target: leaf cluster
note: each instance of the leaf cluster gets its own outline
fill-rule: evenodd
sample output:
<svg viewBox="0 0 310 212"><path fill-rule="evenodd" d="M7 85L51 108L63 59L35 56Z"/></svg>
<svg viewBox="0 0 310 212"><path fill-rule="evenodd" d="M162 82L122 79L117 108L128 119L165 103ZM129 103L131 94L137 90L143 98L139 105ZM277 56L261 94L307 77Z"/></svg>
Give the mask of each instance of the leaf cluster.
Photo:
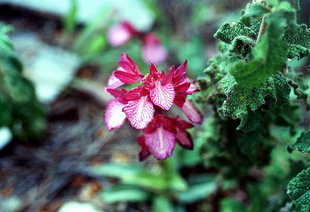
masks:
<svg viewBox="0 0 310 212"><path fill-rule="evenodd" d="M241 13L239 21L221 25L214 36L220 41L218 45L219 53L214 59L209 60L203 76L199 79L201 90L198 98L201 102L210 104L214 112L209 121L205 123L212 132L204 131L206 143L201 153L205 167L217 168L221 167L222 173L227 177L235 179L243 179L249 176L249 170L254 167L261 169L268 166L275 167L279 164L272 165L274 160L272 154L281 146L285 146L295 138L300 131L297 124L302 120L300 105L294 100L302 99L309 105L308 81L291 65L290 60L299 60L309 56L310 50L309 42L310 30L305 24L297 24L296 19L296 10L288 1L267 0L249 3ZM303 133L296 143L288 146L290 151L297 150L304 152L309 152L309 131ZM307 212L310 202L307 195L297 200L289 194L293 201L292 208ZM285 177L281 178L272 173L265 181L267 186L270 180L286 184L291 176L289 170L285 170ZM281 203L277 204L277 210L290 200L281 194ZM282 131L273 131L274 127L284 128L286 138L281 137ZM251 197L251 189L256 189L260 187L252 185L246 189ZM238 208L239 205L227 200L223 207L228 204ZM262 193L261 197L257 197L252 203L259 199L266 200ZM285 156L285 160L289 160L290 156ZM301 162L303 168L308 165ZM285 188L278 188L284 192ZM270 211L265 208L260 209ZM258 205L263 203L257 202Z"/></svg>
<svg viewBox="0 0 310 212"><path fill-rule="evenodd" d="M10 27L0 23L0 127L7 127L10 129L14 136L20 139L25 139L31 137L38 137L42 132L45 126L45 111L42 105L38 101L35 95L35 91L32 83L22 75L22 64L14 52L14 48L7 34L11 31Z"/></svg>

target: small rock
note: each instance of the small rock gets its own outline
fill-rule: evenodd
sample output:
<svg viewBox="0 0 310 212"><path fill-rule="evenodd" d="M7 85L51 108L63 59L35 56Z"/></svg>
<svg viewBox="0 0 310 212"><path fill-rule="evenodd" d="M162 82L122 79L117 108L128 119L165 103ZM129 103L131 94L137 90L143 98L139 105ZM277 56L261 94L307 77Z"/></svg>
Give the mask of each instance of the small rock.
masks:
<svg viewBox="0 0 310 212"><path fill-rule="evenodd" d="M99 212L99 210L95 208L96 207L89 203L71 202L67 202L57 211L60 212Z"/></svg>
<svg viewBox="0 0 310 212"><path fill-rule="evenodd" d="M10 130L8 130L10 129L6 127L2 127L1 129L0 127L0 150L6 146L8 144L12 138L12 134Z"/></svg>
<svg viewBox="0 0 310 212"><path fill-rule="evenodd" d="M29 33L24 33L22 34L17 34L12 37L12 40L15 46L17 53L20 55L24 65L24 75L31 80L34 84L36 89L36 93L39 100L44 103L51 103L60 93L65 87L67 85L71 82L80 63L78 56L72 53L59 48L48 45L42 42L38 37L33 34Z"/></svg>

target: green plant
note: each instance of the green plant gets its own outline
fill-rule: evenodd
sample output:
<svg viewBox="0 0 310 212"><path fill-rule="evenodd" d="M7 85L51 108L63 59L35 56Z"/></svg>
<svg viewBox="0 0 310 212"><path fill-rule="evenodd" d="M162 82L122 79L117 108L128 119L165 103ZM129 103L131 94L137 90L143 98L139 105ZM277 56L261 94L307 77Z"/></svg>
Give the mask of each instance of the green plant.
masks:
<svg viewBox="0 0 310 212"><path fill-rule="evenodd" d="M153 210L155 212L163 212L184 211L184 205L187 203L191 203L204 198L214 192L217 187L215 177L214 175L198 175L194 176L186 182L184 178L179 173L179 168L176 161L167 158L162 164L157 164L160 166L155 166L151 169L144 167L140 164L122 165L123 164L108 163L94 167L94 172L101 175L111 177L117 178L121 181L116 185L102 191L99 195L106 203L122 202L136 202L151 201Z"/></svg>
<svg viewBox="0 0 310 212"><path fill-rule="evenodd" d="M249 3L241 13L240 21L232 23L225 23L220 26L214 37L221 41L219 45L219 53L214 59L210 60L205 71L205 75L199 79L202 90L198 99L203 103L213 105L214 113L208 122L213 130L213 136L206 136L206 145L202 151L203 160L206 167L220 168L223 175L228 179L234 179L245 184L248 198L251 203L247 208L244 204L242 210L253 211L273 211L279 209L288 200L284 193L284 186L270 184L270 182L286 182L303 167L308 167L309 157L296 155L290 156L280 149L297 139L303 130L297 125L301 120L301 109L295 100L304 100L305 105L309 107L309 94L307 89L310 84L302 76L293 65L294 62L310 55L310 29L304 24L296 24L296 10L288 1L267 0ZM253 185L247 181L253 168L263 173L270 168L274 169L280 163L274 159L274 152L279 152L277 156L287 162L287 166L300 158L301 168L297 169L292 168L282 169L284 176L279 177L274 171L265 173L265 178L260 181L258 176L254 176L257 182ZM290 195L293 201L293 209L309 208L310 200L308 192L301 200L296 200L295 196ZM290 147L307 151L310 145L309 136ZM277 204L267 204L269 196L282 191ZM294 181L307 186L307 182L299 182L306 179L301 177L308 173L304 171ZM223 207L240 207L228 200L223 205ZM263 189L267 191L252 192L256 189ZM288 137L282 138L283 133Z"/></svg>
<svg viewBox="0 0 310 212"><path fill-rule="evenodd" d="M0 127L8 127L14 136L20 139L33 138L38 138L41 134L45 127L45 111L42 105L38 101L35 94L34 88L32 83L22 75L22 64L14 52L14 48L7 34L11 31L11 27L1 24L0 25Z"/></svg>

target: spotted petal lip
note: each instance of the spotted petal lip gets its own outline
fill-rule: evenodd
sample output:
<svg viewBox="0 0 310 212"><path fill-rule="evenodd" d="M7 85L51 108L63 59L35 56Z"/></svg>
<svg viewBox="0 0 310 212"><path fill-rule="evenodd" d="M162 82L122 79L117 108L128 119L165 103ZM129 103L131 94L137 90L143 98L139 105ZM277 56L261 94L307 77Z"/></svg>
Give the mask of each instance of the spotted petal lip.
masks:
<svg viewBox="0 0 310 212"><path fill-rule="evenodd" d="M157 159L162 160L168 157L170 157L175 146L175 136L173 133L166 130L162 127L158 128L153 132L148 134L145 134L145 143L149 150Z"/></svg>
<svg viewBox="0 0 310 212"><path fill-rule="evenodd" d="M160 81L156 81L155 84L154 88L150 90L150 97L152 101L155 105L160 107L165 110L169 110L173 105L174 100L175 96L175 92L173 87L171 84L161 85Z"/></svg>
<svg viewBox="0 0 310 212"><path fill-rule="evenodd" d="M155 111L152 103L148 101L148 96L144 96L137 100L130 101L124 106L123 110L132 126L137 129L142 129L146 127L149 122L153 119L153 116Z"/></svg>

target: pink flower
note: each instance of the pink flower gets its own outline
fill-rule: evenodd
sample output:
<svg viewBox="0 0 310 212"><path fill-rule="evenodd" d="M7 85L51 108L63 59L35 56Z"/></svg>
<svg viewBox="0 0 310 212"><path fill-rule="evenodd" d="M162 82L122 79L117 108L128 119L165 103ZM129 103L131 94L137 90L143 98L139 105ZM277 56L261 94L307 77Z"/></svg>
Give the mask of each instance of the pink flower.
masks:
<svg viewBox="0 0 310 212"><path fill-rule="evenodd" d="M186 76L186 61L176 69L172 65L167 76L163 71L159 72L153 63L150 66L149 74L145 76L140 72L137 66L127 54L121 54L119 66L112 74L109 80L106 91L116 98L108 102L104 119L109 130L121 127L127 119L132 126L137 129L143 129L144 135L139 137L137 141L141 148L139 155L141 161L151 154L156 158L161 160L171 156L176 142L180 144L183 148L190 149L194 148L190 134L186 130L194 126L190 123L178 118L165 117L161 113L165 110L169 110L175 103L191 122L196 123L202 123L202 116L191 101L186 99L187 96L199 90L193 81L189 80ZM138 86L128 91L124 89L115 89L124 84L130 84L140 82Z"/></svg>
<svg viewBox="0 0 310 212"><path fill-rule="evenodd" d="M108 32L108 42L113 46L119 46L124 44L129 40L137 33L135 28L127 21L126 21L121 22L121 23L110 28Z"/></svg>
<svg viewBox="0 0 310 212"><path fill-rule="evenodd" d="M160 160L164 159L172 155L172 152L175 147L175 143L177 142L183 147L189 149L193 148L192 140L190 134L185 130L194 126L186 121L180 120L177 118L168 118L160 114L156 114L152 121L148 125L143 131L145 135L138 137L138 142L141 148L140 153L140 160L143 160L151 154L155 157Z"/></svg>
<svg viewBox="0 0 310 212"><path fill-rule="evenodd" d="M140 86L138 87L133 89L128 92L124 98L129 102L124 106L123 110L132 126L137 129L141 129L145 128L148 123L153 119L153 117L155 110L153 105L149 98L149 91L144 87Z"/></svg>
<svg viewBox="0 0 310 212"><path fill-rule="evenodd" d="M150 68L150 72L148 76L145 77L142 81L150 91L150 99L152 100L153 104L160 107L165 110L169 110L172 106L174 101L175 95L174 87L173 86L167 79L167 77L163 71L160 74L154 64L151 64Z"/></svg>
<svg viewBox="0 0 310 212"><path fill-rule="evenodd" d="M150 34L146 34L143 39L143 43L142 56L145 61L150 63L159 64L163 62L167 59L168 55L166 48L162 46L158 37L153 33L148 33Z"/></svg>
<svg viewBox="0 0 310 212"><path fill-rule="evenodd" d="M139 70L137 66L130 57L126 54L122 53L120 57L119 66L115 71L113 71L111 76L109 77L107 89L114 89L125 84L129 84L134 83L142 79L144 76Z"/></svg>

